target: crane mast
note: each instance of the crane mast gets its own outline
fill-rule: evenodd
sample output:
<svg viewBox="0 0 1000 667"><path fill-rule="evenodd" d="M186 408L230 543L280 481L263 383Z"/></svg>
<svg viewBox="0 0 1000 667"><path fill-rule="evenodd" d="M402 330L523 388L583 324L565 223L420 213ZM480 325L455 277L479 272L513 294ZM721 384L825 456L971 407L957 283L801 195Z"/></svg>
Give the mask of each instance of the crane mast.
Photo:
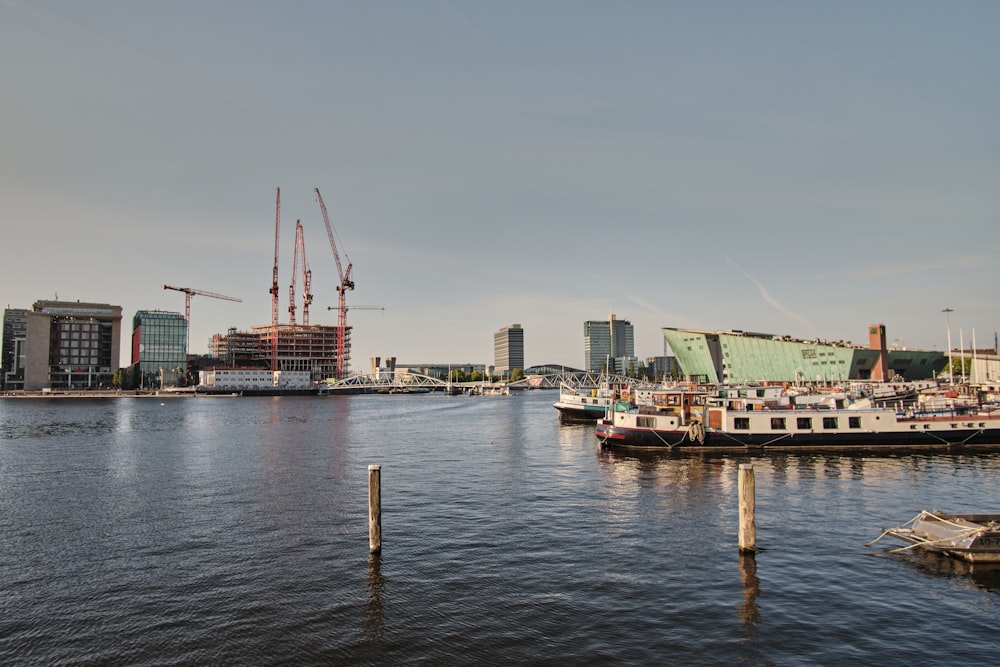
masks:
<svg viewBox="0 0 1000 667"><path fill-rule="evenodd" d="M275 229L274 252L274 261L272 279L272 285L270 291L272 303L272 324L271 353L271 371L277 371L278 329L279 270L278 268L280 228L280 187L278 187L276 197Z"/></svg>
<svg viewBox="0 0 1000 667"><path fill-rule="evenodd" d="M335 365L337 378L344 378L346 352L345 348L347 319L346 291L354 289L354 283L351 276L352 265L348 259L347 270L343 269L335 238L333 228L330 222L326 207L318 188L314 188L321 211L338 272L339 282L337 286L338 297L337 352Z"/></svg>
<svg viewBox="0 0 1000 667"><path fill-rule="evenodd" d="M308 266L306 255L304 237L304 229L300 221L296 221L295 248L293 263L292 280L289 290L289 322L294 327L296 323L296 315L295 292L300 256L302 261L303 297L303 326L309 326L309 310L313 297L311 290L311 271Z"/></svg>
<svg viewBox="0 0 1000 667"><path fill-rule="evenodd" d="M289 317L289 324L294 327L296 324L296 312L295 293L296 281L298 270L298 264L300 248L299 244L300 242L302 229L301 222L297 220L296 223L293 259L292 276L289 291L289 303L288 307Z"/></svg>
<svg viewBox="0 0 1000 667"><path fill-rule="evenodd" d="M310 323L309 313L313 297L311 290L311 270L309 267L307 259L304 238L304 232L301 224L298 224L297 229L296 241L298 250L301 254L302 261L303 295L303 325L307 327Z"/></svg>

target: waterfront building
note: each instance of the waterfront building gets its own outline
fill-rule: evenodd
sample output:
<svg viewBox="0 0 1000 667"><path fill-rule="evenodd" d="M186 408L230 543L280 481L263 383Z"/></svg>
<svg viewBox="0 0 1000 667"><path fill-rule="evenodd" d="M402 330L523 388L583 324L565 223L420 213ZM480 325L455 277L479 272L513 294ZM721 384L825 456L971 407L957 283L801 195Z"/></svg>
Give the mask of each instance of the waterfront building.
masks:
<svg viewBox="0 0 1000 667"><path fill-rule="evenodd" d="M633 325L627 320L617 320L615 314L611 314L608 320L588 321L584 322L584 345L585 365L588 372L599 372L606 370L615 373L621 373L627 369L628 358L635 359ZM609 360L613 360L612 368L608 368Z"/></svg>
<svg viewBox="0 0 1000 667"><path fill-rule="evenodd" d="M47 389L86 389L112 386L115 374L119 370L121 307L111 304L50 301L35 302L27 316L24 347L24 389L29 391Z"/></svg>
<svg viewBox="0 0 1000 667"><path fill-rule="evenodd" d="M513 324L503 327L494 334L494 370L503 377L510 377L511 372L515 369L524 370L524 332L520 324Z"/></svg>
<svg viewBox="0 0 1000 667"><path fill-rule="evenodd" d="M874 324L869 327L869 346L865 347L842 341L805 340L784 336L735 330L727 331L707 331L663 327L662 332L686 379L711 383L742 384L765 382L805 383L816 382L841 382L854 380L885 381L901 380L912 381L936 378L949 362L946 355L940 352L897 349L886 349L884 325Z"/></svg>
<svg viewBox="0 0 1000 667"><path fill-rule="evenodd" d="M8 308L4 310L2 340L2 356L0 356L0 386L4 389L20 389L23 385L23 351L26 334L28 310Z"/></svg>
<svg viewBox="0 0 1000 667"><path fill-rule="evenodd" d="M264 369L225 369L216 368L199 371L199 386L206 389L217 391L231 391L236 392L243 391L306 390L310 388L312 384L309 371L272 371Z"/></svg>
<svg viewBox="0 0 1000 667"><path fill-rule="evenodd" d="M178 386L187 368L187 340L188 324L184 316L176 312L138 310L133 318L131 361L131 386L147 388L152 387Z"/></svg>

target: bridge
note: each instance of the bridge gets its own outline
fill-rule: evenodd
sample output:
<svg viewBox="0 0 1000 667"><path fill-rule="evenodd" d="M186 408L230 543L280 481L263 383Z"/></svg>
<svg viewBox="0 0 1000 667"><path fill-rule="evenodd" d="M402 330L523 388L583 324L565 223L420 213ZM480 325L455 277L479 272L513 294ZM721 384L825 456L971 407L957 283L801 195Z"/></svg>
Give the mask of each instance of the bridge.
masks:
<svg viewBox="0 0 1000 667"><path fill-rule="evenodd" d="M655 384L645 380L601 373L577 372L567 372L543 375L531 375L515 382L453 382L415 373L388 373L383 372L375 374L358 374L339 380L330 379L325 382L331 392L355 393L371 393L417 391L446 391L465 392L480 388L521 390L534 389L557 389L564 384L576 388L600 387L605 384L644 388L653 388Z"/></svg>

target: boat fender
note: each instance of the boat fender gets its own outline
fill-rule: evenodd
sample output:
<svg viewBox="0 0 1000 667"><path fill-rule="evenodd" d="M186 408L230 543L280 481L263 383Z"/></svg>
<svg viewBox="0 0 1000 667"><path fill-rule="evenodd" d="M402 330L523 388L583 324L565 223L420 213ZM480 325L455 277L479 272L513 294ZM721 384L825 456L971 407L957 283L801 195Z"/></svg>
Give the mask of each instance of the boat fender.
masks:
<svg viewBox="0 0 1000 667"><path fill-rule="evenodd" d="M693 421L688 428L688 437L693 442L697 441L700 444L704 443L705 437L705 433L703 425L697 421Z"/></svg>

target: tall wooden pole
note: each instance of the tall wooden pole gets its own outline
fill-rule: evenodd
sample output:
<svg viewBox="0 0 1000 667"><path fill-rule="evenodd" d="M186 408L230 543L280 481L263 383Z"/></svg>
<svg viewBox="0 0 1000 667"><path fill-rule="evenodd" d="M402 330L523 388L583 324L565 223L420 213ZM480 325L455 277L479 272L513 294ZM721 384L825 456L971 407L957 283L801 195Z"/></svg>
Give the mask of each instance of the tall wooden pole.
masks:
<svg viewBox="0 0 1000 667"><path fill-rule="evenodd" d="M381 467L378 465L368 465L369 477L369 530L370 552L374 554L381 552L381 504L380 471Z"/></svg>
<svg viewBox="0 0 1000 667"><path fill-rule="evenodd" d="M738 539L740 552L756 552L755 505L755 484L753 464L740 464L738 475L739 517L739 532Z"/></svg>

